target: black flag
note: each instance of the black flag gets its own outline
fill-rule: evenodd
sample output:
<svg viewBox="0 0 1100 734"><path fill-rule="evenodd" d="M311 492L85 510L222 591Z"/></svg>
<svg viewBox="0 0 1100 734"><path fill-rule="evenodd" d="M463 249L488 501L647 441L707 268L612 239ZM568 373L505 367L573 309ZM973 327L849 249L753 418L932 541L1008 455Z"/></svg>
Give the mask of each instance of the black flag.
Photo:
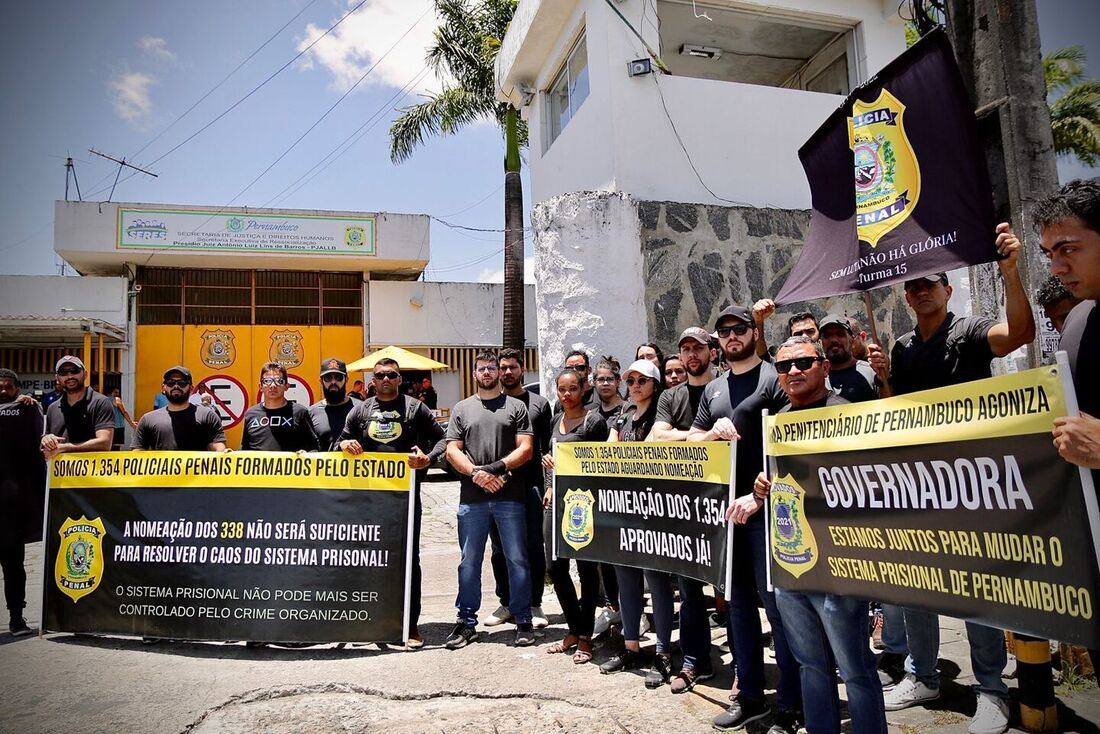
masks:
<svg viewBox="0 0 1100 734"><path fill-rule="evenodd" d="M813 210L808 237L800 257L775 301L780 304L863 291L932 273L996 260L993 200L985 162L978 140L975 117L945 33L939 29L932 31L850 95L798 152L811 188Z"/></svg>

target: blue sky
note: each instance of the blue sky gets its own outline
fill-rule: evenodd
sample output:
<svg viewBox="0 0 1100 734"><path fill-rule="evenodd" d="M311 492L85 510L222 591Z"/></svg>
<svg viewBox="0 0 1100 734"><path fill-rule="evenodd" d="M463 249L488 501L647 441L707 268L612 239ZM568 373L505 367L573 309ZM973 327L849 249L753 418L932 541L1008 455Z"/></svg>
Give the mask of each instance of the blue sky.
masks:
<svg viewBox="0 0 1100 734"><path fill-rule="evenodd" d="M45 2L6 5L4 16L10 31L0 49L0 79L4 132L0 145L0 218L0 255L3 273L57 274L59 264L51 249L53 201L64 197L64 156L72 155L85 199L105 199L116 167L87 153L89 147L151 167L158 179L124 175L113 200L122 201L429 213L463 226L491 229L503 227L502 142L495 124L479 124L454 137L429 140L408 162L396 166L389 161L387 132L395 104L408 104L439 85L430 73L422 76L424 51L435 23L428 0L369 0L330 36L204 132L166 156L162 156L257 86L356 4L358 0L261 0L252 2ZM501 234L458 231L433 222L430 280L499 279ZM1090 77L1100 76L1100 48L1094 33L1100 25L1100 4L1089 0L1039 0L1040 29L1044 50L1072 44L1086 45ZM240 197L234 199L392 46L365 81L289 153ZM357 142L299 188L293 184L376 113L379 119ZM289 20L287 27L189 114L165 129ZM1095 174L1082 166L1060 163L1063 178Z"/></svg>

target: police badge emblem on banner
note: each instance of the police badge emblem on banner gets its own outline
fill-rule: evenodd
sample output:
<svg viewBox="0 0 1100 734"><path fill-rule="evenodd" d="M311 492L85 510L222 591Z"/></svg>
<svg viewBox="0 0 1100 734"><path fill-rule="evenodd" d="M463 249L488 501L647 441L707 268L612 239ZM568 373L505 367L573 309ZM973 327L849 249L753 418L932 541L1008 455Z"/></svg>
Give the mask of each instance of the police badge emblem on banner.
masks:
<svg viewBox="0 0 1100 734"><path fill-rule="evenodd" d="M799 151L811 191L813 209L809 232L800 257L775 301L782 304L864 291L937 272L996 260L992 193L971 104L945 33L938 29L924 37L851 94Z"/></svg>

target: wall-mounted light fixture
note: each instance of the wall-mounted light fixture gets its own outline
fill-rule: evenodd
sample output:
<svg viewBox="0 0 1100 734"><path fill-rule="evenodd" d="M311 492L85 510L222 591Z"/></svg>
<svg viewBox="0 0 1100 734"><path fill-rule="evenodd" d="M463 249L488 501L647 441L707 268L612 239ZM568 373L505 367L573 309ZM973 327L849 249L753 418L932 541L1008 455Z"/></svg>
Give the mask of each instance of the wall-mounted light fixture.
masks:
<svg viewBox="0 0 1100 734"><path fill-rule="evenodd" d="M696 44L683 44L680 48L680 55L710 60L717 60L721 57L723 52L721 48L705 46Z"/></svg>
<svg viewBox="0 0 1100 734"><path fill-rule="evenodd" d="M646 75L652 73L652 64L650 58L642 58L628 62L628 70L629 76L634 77Z"/></svg>

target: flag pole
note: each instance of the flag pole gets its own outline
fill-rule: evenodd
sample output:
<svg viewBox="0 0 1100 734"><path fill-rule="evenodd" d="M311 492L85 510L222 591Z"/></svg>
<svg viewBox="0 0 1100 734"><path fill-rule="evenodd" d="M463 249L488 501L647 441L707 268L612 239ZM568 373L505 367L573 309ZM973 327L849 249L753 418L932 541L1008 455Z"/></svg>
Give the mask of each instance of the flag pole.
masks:
<svg viewBox="0 0 1100 734"><path fill-rule="evenodd" d="M871 294L869 290L864 290L862 294L872 339L874 343L882 346L878 334L877 327L874 315L872 304Z"/></svg>

